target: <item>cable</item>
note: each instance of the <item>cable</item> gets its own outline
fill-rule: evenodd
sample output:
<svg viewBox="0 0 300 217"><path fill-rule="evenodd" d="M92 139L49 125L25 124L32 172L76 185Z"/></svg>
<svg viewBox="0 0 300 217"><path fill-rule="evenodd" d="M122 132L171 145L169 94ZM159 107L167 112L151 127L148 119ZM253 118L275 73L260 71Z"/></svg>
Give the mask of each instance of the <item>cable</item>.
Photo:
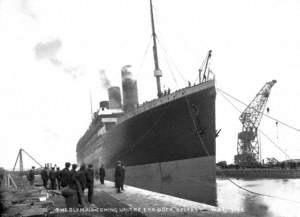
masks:
<svg viewBox="0 0 300 217"><path fill-rule="evenodd" d="M296 203L300 203L299 201L295 201L270 195L258 193L253 191L251 191L239 185L226 176L222 170L221 173L222 172L224 177L231 183L237 187L250 193L253 194L260 196L268 197ZM209 154L206 146L202 138L197 129L197 126L192 113L189 100L185 94L185 96L186 102L191 119L193 122L194 127L197 133L197 137L201 144L207 156L209 156ZM240 114L241 112L237 107L232 104L228 98L223 95L225 94L231 97L233 97L223 91L219 89L216 89L221 91L225 93L223 94L221 93L222 96L237 110L238 110ZM296 130L299 131L298 129L293 127L274 118L268 115L262 114L283 124L284 125ZM175 68L183 79L183 80L187 81L182 74L173 61L171 57L170 59L175 67ZM151 131L154 126L158 123L162 116L153 124L153 126L141 137L143 137ZM167 62L168 66L172 74L174 80L177 86L178 86L178 84L169 64L168 60ZM166 56L168 56L167 52L164 48L159 40L158 41ZM282 151L282 149L275 144L271 139L270 141L278 148ZM132 150L139 142L135 142L137 143L130 149ZM246 104L236 99L236 100L245 105L247 105ZM265 136L266 136L263 132L261 133ZM141 140L142 138L138 139Z"/></svg>
<svg viewBox="0 0 300 217"><path fill-rule="evenodd" d="M166 55L167 56L168 56L171 62L174 66L176 70L184 81L187 82L187 80L180 71L177 66L173 60L170 55L169 56L166 50L163 46L161 42L158 38L157 36L157 40L160 46Z"/></svg>
<svg viewBox="0 0 300 217"><path fill-rule="evenodd" d="M169 69L169 70L171 73L173 79L177 88L179 88L179 86L176 78L171 67L170 63L169 63L167 55L165 53L164 58L165 56L165 60Z"/></svg>
<svg viewBox="0 0 300 217"><path fill-rule="evenodd" d="M275 147L279 149L288 159L291 159L291 157L278 146L272 139L265 134L262 130L258 129L259 132L266 138L274 145L275 145Z"/></svg>
<svg viewBox="0 0 300 217"><path fill-rule="evenodd" d="M271 139L271 138L266 135L262 130L258 129L259 132L263 134L262 135L266 138L274 145L275 145L275 147L283 153L286 157L290 158L288 154L282 150L283 149L279 147L281 146L279 146L272 140ZM218 92L227 100L225 101L228 101L240 114L241 112L234 104L229 101L231 100L228 100L228 98L224 96L222 92Z"/></svg>
<svg viewBox="0 0 300 217"><path fill-rule="evenodd" d="M151 34L147 44L146 49L142 58L142 60L137 73L137 76L136 76L138 80L140 73L141 75L141 71L145 61L146 57L147 54L151 43L152 36Z"/></svg>
<svg viewBox="0 0 300 217"><path fill-rule="evenodd" d="M239 188L250 193L258 196L262 196L272 198L286 201L295 203L299 203L300 205L300 201L289 200L289 199L279 197L271 195L264 194L255 192L247 189L239 185L234 182L223 173L224 177L228 180L233 184Z"/></svg>
<svg viewBox="0 0 300 217"><path fill-rule="evenodd" d="M227 177L223 171L221 171L221 172L226 179L231 183L238 187L239 188L255 195L261 196L278 199L295 203L299 203L300 205L300 201L296 201L271 195L264 194L251 191L239 185L233 181L228 177ZM209 155L209 154L206 146L198 132L196 125L196 123L191 112L190 104L188 99L186 95L185 97L189 112L189 114L193 122L194 127L197 133L197 137L201 144L208 157ZM217 88L217 90L222 91L221 95L240 113L242 112L232 103L230 101L227 97L224 96L223 92L227 95L231 97L230 95L223 91ZM267 138L281 151L287 156L288 156L285 152L268 137L267 136L266 134L261 131L262 134ZM246 104L237 99L236 100L245 105L247 105ZM278 119L276 119L264 114L264 115L276 120ZM280 121L279 121L277 122L284 123ZM287 126L290 126L286 124L284 124ZM164 49L165 53L167 52Z"/></svg>
<svg viewBox="0 0 300 217"><path fill-rule="evenodd" d="M279 197L271 195L265 194L260 193L249 190L239 185L233 181L228 177L227 177L223 171L220 172L222 173L224 178L226 179L234 185L243 190L255 195L260 196L272 198L282 200L291 202L295 203L300 204L300 201L289 200L289 199ZM198 138L202 146L205 147L206 147L200 135L199 134ZM189 102L187 97L185 96L187 104L187 105L189 108L189 112L190 110L190 107ZM193 121L193 123L195 123L195 121L191 112L190 111L189 113L191 118ZM206 148L205 149L205 153L206 151L207 156L209 156L209 154ZM239 109L238 110L234 105L235 109L236 109L240 112ZM194 125L194 127L196 127L195 124ZM229 104L233 105L232 103ZM265 135L264 133L263 135Z"/></svg>
<svg viewBox="0 0 300 217"><path fill-rule="evenodd" d="M263 114L263 115L273 120L278 122L279 123L280 123L285 126L298 132L300 132L300 129L299 129L284 122L279 120L278 119L264 113ZM247 106L247 104L236 98L222 90L218 88L217 89L216 87L217 91L221 92L220 91L231 98L244 105Z"/></svg>
<svg viewBox="0 0 300 217"><path fill-rule="evenodd" d="M207 148L205 144L202 139L202 138L199 133L196 122L194 119L193 115L192 114L190 103L186 95L185 96L185 97L189 113L190 116L193 122L194 127L196 131L198 139L200 142L203 148L206 153L207 156L209 156L209 153Z"/></svg>
<svg viewBox="0 0 300 217"><path fill-rule="evenodd" d="M240 114L241 112L230 100L226 97L225 96L221 91L220 93L228 103L230 103Z"/></svg>
<svg viewBox="0 0 300 217"><path fill-rule="evenodd" d="M28 156L36 163L41 167L43 167L40 163L35 160L32 156L23 149L20 150L23 151L26 155L27 153L27 157Z"/></svg>

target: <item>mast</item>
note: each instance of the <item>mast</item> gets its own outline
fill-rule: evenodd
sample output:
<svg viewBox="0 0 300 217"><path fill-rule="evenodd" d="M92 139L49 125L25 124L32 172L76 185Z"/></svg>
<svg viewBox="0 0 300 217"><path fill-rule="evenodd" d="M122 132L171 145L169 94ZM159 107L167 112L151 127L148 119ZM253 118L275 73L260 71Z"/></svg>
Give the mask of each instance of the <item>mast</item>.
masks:
<svg viewBox="0 0 300 217"><path fill-rule="evenodd" d="M160 78L162 75L162 73L159 67L158 59L157 48L156 37L154 21L153 15L153 11L152 0L150 0L150 4L151 20L152 29L153 47L154 62L155 66L154 75L156 77L157 89L157 94L158 98L160 98L162 94L161 89Z"/></svg>
<svg viewBox="0 0 300 217"><path fill-rule="evenodd" d="M92 122L93 120L94 115L93 112L93 106L92 99L91 90L89 90L90 106L91 118Z"/></svg>

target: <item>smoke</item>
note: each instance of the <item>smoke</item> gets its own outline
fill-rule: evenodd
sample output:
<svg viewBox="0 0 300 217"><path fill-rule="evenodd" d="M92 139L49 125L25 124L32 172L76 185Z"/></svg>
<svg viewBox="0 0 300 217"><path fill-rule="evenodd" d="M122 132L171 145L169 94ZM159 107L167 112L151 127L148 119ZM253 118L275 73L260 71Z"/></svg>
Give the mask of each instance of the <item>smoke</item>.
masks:
<svg viewBox="0 0 300 217"><path fill-rule="evenodd" d="M123 66L121 70L122 76L122 80L128 79L133 80L133 74L127 69L131 67L131 65L126 65L124 66Z"/></svg>
<svg viewBox="0 0 300 217"><path fill-rule="evenodd" d="M99 75L102 88L103 86L105 89L109 89L107 88L111 87L111 83L109 79L108 79L106 75L105 70L101 69L100 71L99 69Z"/></svg>
<svg viewBox="0 0 300 217"><path fill-rule="evenodd" d="M34 50L36 59L41 60L45 60L47 61L54 66L64 70L62 71L69 75L74 79L76 79L84 74L79 66L69 66L65 64L56 56L60 49L61 51L62 43L60 39L55 39L50 41L44 42L40 42L35 45Z"/></svg>
<svg viewBox="0 0 300 217"><path fill-rule="evenodd" d="M121 95L120 88L115 86L113 88L113 86L109 88L108 91L109 96L110 108L115 109L121 108L122 107L121 100Z"/></svg>
<svg viewBox="0 0 300 217"><path fill-rule="evenodd" d="M53 64L57 66L58 64L60 65L61 63L56 57L57 52L61 49L62 45L62 43L60 39L54 39L54 40L42 43L42 42L37 43L34 49L36 58L40 60L44 59L49 60Z"/></svg>

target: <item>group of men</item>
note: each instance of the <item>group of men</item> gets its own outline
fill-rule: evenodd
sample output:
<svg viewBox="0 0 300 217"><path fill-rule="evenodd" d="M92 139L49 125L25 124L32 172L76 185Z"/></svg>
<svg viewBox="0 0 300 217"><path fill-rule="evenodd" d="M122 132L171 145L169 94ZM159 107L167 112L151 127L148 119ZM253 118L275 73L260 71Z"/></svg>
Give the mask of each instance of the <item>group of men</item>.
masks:
<svg viewBox="0 0 300 217"><path fill-rule="evenodd" d="M88 165L88 168L86 168L85 163L81 165L79 170L77 170L77 164L72 164L72 167L70 171L71 164L68 161L66 164L65 162L65 167L61 172L61 187L65 188L66 187L76 192L77 197L79 204L83 205L84 201L83 200L84 191L87 187L88 191L88 203L92 203L93 190L94 184L94 171L92 163Z"/></svg>
<svg viewBox="0 0 300 217"><path fill-rule="evenodd" d="M48 182L50 179L50 189L59 189L60 191L61 185L61 172L59 167L56 168L56 171L54 167L52 167L49 171L48 167L44 167L40 174L43 182L43 185L46 189L48 186Z"/></svg>
<svg viewBox="0 0 300 217"><path fill-rule="evenodd" d="M44 167L40 172L41 178L43 182L43 186L46 188L62 190L62 194L66 199L66 204L68 199L69 198L73 198L71 203L73 203L68 207L73 207L79 204L84 206L84 193L85 189L88 189L88 202L92 204L93 191L95 174L96 178L100 178L100 183L104 185L105 171L103 164L100 169L94 172L93 165L89 164L87 168L85 164L82 164L78 170L77 169L78 165L67 162L65 164L65 168L61 171L59 167L56 168L52 166L50 170L48 167ZM124 190L125 168L121 161L118 161L116 166L114 175L115 181L115 186L117 190L117 193L121 193L121 190ZM34 180L34 168L33 166L28 175L28 179L33 186ZM47 185L50 180L50 186Z"/></svg>

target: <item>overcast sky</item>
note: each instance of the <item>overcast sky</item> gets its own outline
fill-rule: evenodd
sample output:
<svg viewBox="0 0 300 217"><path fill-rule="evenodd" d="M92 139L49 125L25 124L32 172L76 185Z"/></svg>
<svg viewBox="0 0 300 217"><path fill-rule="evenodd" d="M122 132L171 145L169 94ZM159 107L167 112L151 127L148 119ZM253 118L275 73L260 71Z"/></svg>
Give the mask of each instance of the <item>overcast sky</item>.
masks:
<svg viewBox="0 0 300 217"><path fill-rule="evenodd" d="M120 68L129 63L138 81L139 102L155 98L156 93L150 37L149 0L0 0L0 138L0 166L12 169L19 148L23 148L41 163L56 163L61 166L66 161L76 162L76 143L88 127L90 120L90 110L89 91L92 96L94 111L98 108L99 101L108 98L100 80L99 72L104 70L112 85L120 85ZM153 0L159 47L159 57L163 73L162 88L174 90L185 86L188 80L193 82L197 77L197 72L209 49L213 50L211 67L216 76L216 86L248 104L266 82L277 79L269 100L270 115L300 129L299 77L300 69L300 33L299 29L300 11L300 1L296 0L206 0ZM239 113L218 93L216 102L217 128L223 128L217 140L217 161L224 160L231 162L236 151L237 135L242 126L238 119ZM275 122L264 117L260 128L292 158L300 158L299 132L290 129L280 124L276 127ZM263 158L274 156L281 160L286 157L272 144L261 135ZM33 164L28 158L24 157L26 169ZM235 104L242 110L243 106Z"/></svg>

